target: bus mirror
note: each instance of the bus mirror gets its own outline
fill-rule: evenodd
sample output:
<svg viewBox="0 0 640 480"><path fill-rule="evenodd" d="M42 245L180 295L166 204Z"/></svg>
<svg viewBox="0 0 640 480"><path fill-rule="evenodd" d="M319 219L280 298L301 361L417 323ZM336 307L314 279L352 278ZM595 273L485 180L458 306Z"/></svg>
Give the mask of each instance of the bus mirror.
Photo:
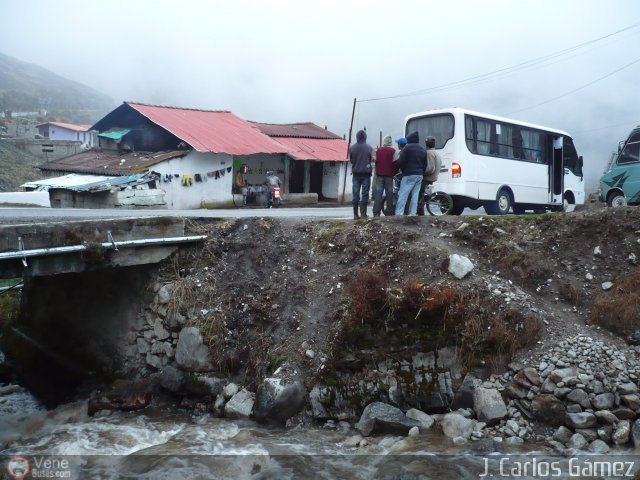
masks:
<svg viewBox="0 0 640 480"><path fill-rule="evenodd" d="M578 165L581 170L583 166L583 158L584 157L580 156L578 158Z"/></svg>

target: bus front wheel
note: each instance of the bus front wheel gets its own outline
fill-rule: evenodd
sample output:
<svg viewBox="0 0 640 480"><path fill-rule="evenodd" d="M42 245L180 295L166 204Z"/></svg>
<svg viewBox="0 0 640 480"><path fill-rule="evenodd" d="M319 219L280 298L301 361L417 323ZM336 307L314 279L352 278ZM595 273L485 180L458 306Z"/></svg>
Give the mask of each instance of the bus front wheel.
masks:
<svg viewBox="0 0 640 480"><path fill-rule="evenodd" d="M495 201L486 203L485 206L485 211L490 215L506 215L509 211L512 205L512 201L510 193L506 189L501 189L498 194Z"/></svg>

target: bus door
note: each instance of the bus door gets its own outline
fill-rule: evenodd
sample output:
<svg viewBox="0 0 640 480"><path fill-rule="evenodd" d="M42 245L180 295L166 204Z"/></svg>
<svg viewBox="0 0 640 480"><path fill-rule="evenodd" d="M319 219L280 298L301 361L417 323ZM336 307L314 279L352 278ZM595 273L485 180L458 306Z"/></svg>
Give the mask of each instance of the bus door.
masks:
<svg viewBox="0 0 640 480"><path fill-rule="evenodd" d="M563 201L564 181L563 148L563 139L562 135L557 137L553 137L553 153L550 165L549 186L550 197L549 202L552 203L562 205Z"/></svg>

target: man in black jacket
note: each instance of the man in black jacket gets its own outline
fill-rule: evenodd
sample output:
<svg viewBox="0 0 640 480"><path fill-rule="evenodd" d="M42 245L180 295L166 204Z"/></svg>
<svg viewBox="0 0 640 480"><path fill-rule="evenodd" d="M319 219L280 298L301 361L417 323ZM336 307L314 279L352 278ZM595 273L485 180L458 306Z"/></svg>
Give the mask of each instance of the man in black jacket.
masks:
<svg viewBox="0 0 640 480"><path fill-rule="evenodd" d="M418 202L418 197L426 165L426 158L427 152L419 143L419 136L417 131L407 136L407 144L400 153L399 158L399 166L402 172L402 177L395 214L402 215L409 196L411 197L409 207L409 215L416 215Z"/></svg>
<svg viewBox="0 0 640 480"><path fill-rule="evenodd" d="M369 193L371 185L372 166L373 156L373 148L365 142L367 137L365 130L359 130L356 135L357 143L351 146L349 151L350 161L352 165L352 200L354 215L354 219L361 218L358 214L358 204L360 207L360 215L364 218L368 217L366 212L369 199Z"/></svg>

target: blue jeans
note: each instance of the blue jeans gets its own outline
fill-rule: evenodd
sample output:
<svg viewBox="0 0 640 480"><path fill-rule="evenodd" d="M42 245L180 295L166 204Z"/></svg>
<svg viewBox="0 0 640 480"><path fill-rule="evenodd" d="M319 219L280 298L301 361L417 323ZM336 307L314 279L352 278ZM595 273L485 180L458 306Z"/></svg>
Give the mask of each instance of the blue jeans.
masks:
<svg viewBox="0 0 640 480"><path fill-rule="evenodd" d="M362 175L354 174L352 180L352 203L355 207L359 204L363 205L367 205L369 201L369 193L371 185L371 175ZM360 192L362 189L362 195Z"/></svg>
<svg viewBox="0 0 640 480"><path fill-rule="evenodd" d="M409 206L409 215L416 215L418 202L418 197L423 177L422 175L405 175L402 179L398 196L398 201L396 206L395 215L404 215L405 206L410 194L411 198Z"/></svg>

